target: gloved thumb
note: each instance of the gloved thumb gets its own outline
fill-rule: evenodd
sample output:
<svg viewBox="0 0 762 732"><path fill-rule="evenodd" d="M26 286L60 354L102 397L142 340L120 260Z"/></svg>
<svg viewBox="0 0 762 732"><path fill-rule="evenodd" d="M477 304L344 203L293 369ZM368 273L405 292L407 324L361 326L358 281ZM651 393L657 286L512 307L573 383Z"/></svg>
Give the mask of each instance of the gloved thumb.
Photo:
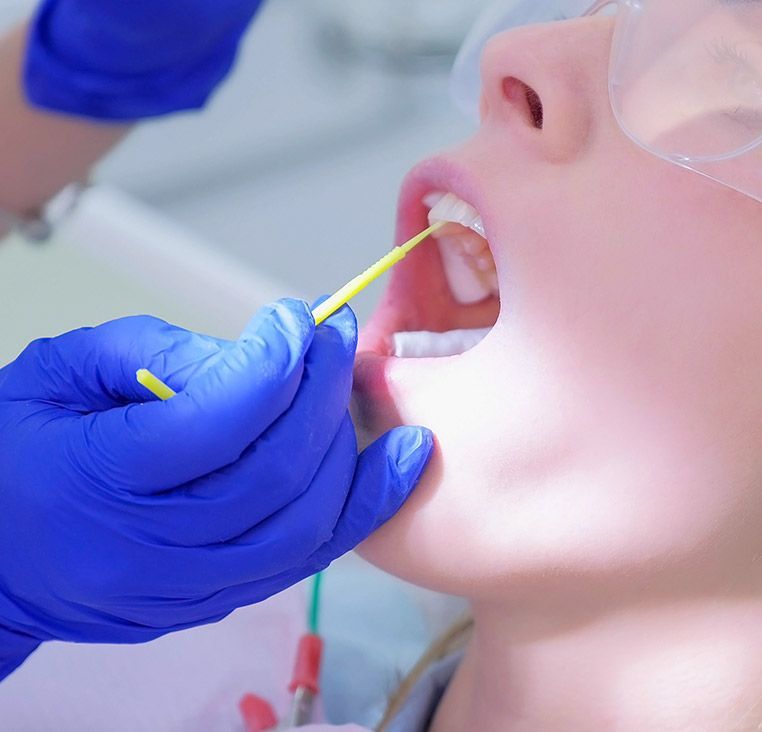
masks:
<svg viewBox="0 0 762 732"><path fill-rule="evenodd" d="M170 489L230 465L290 406L299 388L304 368L304 357L314 336L314 322L306 303L294 300L285 300L261 309L238 341L229 344L216 355L213 364L187 382L176 396L166 402L152 401L90 415L85 438L88 449L83 457L101 464L89 465L92 473L109 475L111 481L129 491L147 493Z"/></svg>
<svg viewBox="0 0 762 732"><path fill-rule="evenodd" d="M401 427L390 431L372 444L360 455L352 486L343 511L337 523L331 540L322 546L315 555L316 564L322 568L353 549L398 512L417 485L429 461L434 449L434 437L429 429L418 427Z"/></svg>

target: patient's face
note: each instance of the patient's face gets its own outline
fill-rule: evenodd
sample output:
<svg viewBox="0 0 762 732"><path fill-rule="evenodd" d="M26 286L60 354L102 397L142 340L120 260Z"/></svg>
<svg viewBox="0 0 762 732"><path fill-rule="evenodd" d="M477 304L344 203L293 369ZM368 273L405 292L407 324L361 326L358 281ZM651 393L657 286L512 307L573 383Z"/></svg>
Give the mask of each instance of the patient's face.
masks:
<svg viewBox="0 0 762 732"><path fill-rule="evenodd" d="M520 29L494 38L484 57L483 123L474 138L446 155L423 164L409 177L401 197L399 239L425 228L427 210L421 201L430 191L453 191L481 213L498 273L499 297L464 306L453 299L435 243L423 244L395 274L383 303L363 337L356 375L357 422L372 437L398 424L422 424L434 430L439 446L428 473L401 513L364 544L363 555L383 568L420 584L473 597L588 586L587 580L623 581L623 587L664 577L666 586L688 591L711 574L732 585L727 569L762 551L762 238L762 204L643 152L624 136L613 119L606 94L612 20L600 17ZM445 331L489 325L497 319L492 332L471 351L449 358L389 358L392 331ZM516 79L535 90L542 105L542 127L536 105Z"/></svg>

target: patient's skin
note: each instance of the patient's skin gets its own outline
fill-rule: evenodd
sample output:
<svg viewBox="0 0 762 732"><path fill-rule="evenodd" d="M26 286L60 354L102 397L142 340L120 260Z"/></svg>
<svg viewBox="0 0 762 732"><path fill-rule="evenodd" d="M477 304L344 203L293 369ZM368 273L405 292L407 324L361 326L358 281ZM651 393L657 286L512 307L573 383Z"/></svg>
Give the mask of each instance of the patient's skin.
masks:
<svg viewBox="0 0 762 732"><path fill-rule="evenodd" d="M413 582L472 599L476 635L434 721L434 732L529 730L757 730L762 711L762 204L644 152L623 135L612 116L605 87L613 21L599 17L520 29L494 38L484 57L483 124L473 140L413 173L403 192L400 239L421 223L420 194L446 185L477 206L484 218L500 275L502 306L496 327L484 342L464 356L442 361L361 358L358 362L356 392L367 431L377 434L399 422L426 425L434 430L440 446L430 470L404 510L364 545L363 554L374 563ZM538 92L544 107L544 128L535 129L526 102L506 78L518 78ZM378 314L363 343L374 349L386 315ZM418 255L417 277L424 281L435 249ZM412 264L386 307L411 290ZM419 303L429 295L424 282L414 296Z"/></svg>
<svg viewBox="0 0 762 732"><path fill-rule="evenodd" d="M70 182L86 180L92 166L128 133L130 126L126 124L100 123L35 109L26 101L22 87L22 73L28 30L26 26L19 26L0 36L0 172L0 207L18 215L35 215L43 204Z"/></svg>

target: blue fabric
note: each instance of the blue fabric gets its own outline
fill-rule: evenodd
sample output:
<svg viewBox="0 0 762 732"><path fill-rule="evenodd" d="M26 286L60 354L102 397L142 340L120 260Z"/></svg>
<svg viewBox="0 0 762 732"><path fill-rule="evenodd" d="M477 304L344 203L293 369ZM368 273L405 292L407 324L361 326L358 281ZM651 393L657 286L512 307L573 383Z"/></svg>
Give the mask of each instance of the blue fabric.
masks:
<svg viewBox="0 0 762 732"><path fill-rule="evenodd" d="M24 71L24 86L28 101L41 108L100 120L129 121L203 106L219 83L227 75L234 63L240 40L263 0L46 0L41 5L31 25Z"/></svg>
<svg viewBox="0 0 762 732"><path fill-rule="evenodd" d="M425 732L429 729L435 713L449 684L463 657L463 653L457 653L446 658L433 665L414 687L403 707L390 723L388 727L388 732Z"/></svg>
<svg viewBox="0 0 762 732"><path fill-rule="evenodd" d="M400 428L387 434L358 456L354 430L348 411L357 333L355 317L347 306L317 329L305 302L286 300L262 309L235 343L202 336L149 317L129 318L35 342L0 373L0 626L30 642L21 648L0 634L0 660L4 654L6 671L40 641L141 642L184 628L219 620L238 607L260 601L325 568L334 559L352 549L398 510L424 470L432 449L432 434L420 428ZM136 382L135 371L147 367L179 393L167 402L156 401Z"/></svg>
<svg viewBox="0 0 762 732"><path fill-rule="evenodd" d="M0 679L4 678L20 666L23 662L39 645L39 641L24 634L14 633L9 630L4 628L0 628Z"/></svg>

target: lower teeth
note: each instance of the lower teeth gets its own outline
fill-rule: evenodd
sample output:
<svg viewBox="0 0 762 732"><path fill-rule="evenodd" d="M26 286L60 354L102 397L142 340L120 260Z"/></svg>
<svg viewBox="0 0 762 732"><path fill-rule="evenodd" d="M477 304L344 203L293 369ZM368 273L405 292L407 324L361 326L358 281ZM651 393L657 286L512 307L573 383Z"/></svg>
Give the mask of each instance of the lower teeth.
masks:
<svg viewBox="0 0 762 732"><path fill-rule="evenodd" d="M439 333L423 331L417 332L404 332L394 333L392 338L393 348L393 355L400 358L427 358L459 355L471 349L484 339L492 328L456 330L443 333Z"/></svg>

